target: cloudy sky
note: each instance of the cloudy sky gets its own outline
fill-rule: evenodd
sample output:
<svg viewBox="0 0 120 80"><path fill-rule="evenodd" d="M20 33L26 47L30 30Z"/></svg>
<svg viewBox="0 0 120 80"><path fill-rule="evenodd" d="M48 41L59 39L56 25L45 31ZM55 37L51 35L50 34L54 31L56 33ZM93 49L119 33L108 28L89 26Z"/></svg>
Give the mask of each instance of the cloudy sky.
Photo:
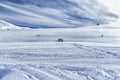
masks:
<svg viewBox="0 0 120 80"><path fill-rule="evenodd" d="M102 2L101 4L95 0L0 0L0 19L11 23L19 26L36 27L76 27L96 25L98 23L103 24L101 23L106 23L106 20L110 20L111 18L115 18L116 20L116 15L110 12L112 11L115 12L113 11L117 12L118 8L116 9L117 5L119 5L117 1L119 1L120 0L116 0L116 3L115 0L99 0ZM103 4L109 7L111 11L104 7ZM112 6L116 5L113 8ZM114 5L113 3L114 1Z"/></svg>
<svg viewBox="0 0 120 80"><path fill-rule="evenodd" d="M110 9L108 10L112 10L111 11L118 14L119 16L120 14L120 0L98 0L100 1L106 6Z"/></svg>

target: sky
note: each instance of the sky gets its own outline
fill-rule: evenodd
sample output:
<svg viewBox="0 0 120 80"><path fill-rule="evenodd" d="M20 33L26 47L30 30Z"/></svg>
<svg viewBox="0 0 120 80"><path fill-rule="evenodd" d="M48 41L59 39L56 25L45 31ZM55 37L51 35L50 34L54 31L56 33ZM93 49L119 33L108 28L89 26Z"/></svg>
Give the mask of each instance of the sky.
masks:
<svg viewBox="0 0 120 80"><path fill-rule="evenodd" d="M0 0L0 19L16 25L18 26L35 28L39 27L43 28L60 27L73 27L88 26L92 26L97 24L98 23L102 24L103 23L107 23L107 21L112 21L109 19L115 19L119 17L112 13L110 12L113 10L109 11L105 9L107 8L103 7L103 3L108 6L109 6L110 10L111 9L114 7L110 7L113 6L111 4L116 0L113 0L113 2L110 0L103 0L105 1L99 0L99 1L103 2L100 5L97 1L97 0L61 0L63 1L57 0L22 0ZM116 12L118 10L114 11ZM17 2L19 1L19 3ZM20 3L21 1L21 5ZM117 1L116 3L118 3Z"/></svg>
<svg viewBox="0 0 120 80"><path fill-rule="evenodd" d="M120 0L98 0L100 1L106 6L110 9L109 10L119 15L120 15Z"/></svg>

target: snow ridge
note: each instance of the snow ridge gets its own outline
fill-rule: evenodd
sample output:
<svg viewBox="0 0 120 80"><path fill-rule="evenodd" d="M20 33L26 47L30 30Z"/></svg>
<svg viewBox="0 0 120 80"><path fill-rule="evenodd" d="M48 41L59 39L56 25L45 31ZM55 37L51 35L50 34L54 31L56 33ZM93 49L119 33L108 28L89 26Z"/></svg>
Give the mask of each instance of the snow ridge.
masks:
<svg viewBox="0 0 120 80"><path fill-rule="evenodd" d="M0 20L0 29L22 29L22 28L14 25L2 20Z"/></svg>

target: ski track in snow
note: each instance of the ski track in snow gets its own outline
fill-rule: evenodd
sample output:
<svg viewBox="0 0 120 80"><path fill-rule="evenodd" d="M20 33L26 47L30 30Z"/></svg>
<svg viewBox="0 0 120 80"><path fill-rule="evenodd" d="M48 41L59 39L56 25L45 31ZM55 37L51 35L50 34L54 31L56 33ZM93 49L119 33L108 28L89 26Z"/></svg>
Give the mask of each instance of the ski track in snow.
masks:
<svg viewBox="0 0 120 80"><path fill-rule="evenodd" d="M117 52L113 51L117 49L114 47L110 47L111 51L108 50L108 47L103 49L104 48L89 46L87 46L76 43L56 43L45 42L41 43L33 42L23 42L19 43L0 43L0 64L0 80L120 80L120 70L119 61L120 63L119 54L119 49Z"/></svg>

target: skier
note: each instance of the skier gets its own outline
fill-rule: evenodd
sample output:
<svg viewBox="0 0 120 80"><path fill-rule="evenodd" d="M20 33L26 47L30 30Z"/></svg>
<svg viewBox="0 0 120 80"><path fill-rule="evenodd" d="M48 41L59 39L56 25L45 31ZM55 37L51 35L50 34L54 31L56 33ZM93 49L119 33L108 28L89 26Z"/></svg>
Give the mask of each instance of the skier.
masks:
<svg viewBox="0 0 120 80"><path fill-rule="evenodd" d="M101 33L100 38L105 36L102 34Z"/></svg>

